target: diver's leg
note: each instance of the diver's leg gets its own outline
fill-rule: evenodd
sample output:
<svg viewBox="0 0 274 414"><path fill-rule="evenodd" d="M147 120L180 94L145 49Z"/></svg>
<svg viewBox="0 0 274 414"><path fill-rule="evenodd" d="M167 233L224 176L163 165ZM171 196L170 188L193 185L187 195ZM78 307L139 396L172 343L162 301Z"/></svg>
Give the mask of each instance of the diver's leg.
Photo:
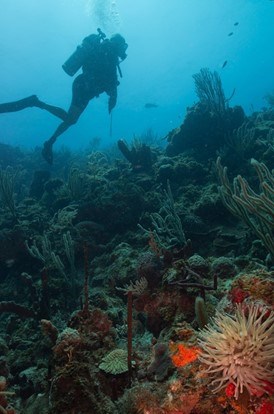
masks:
<svg viewBox="0 0 274 414"><path fill-rule="evenodd" d="M36 95L32 95L28 97L23 99L7 103L0 104L0 113L4 113L13 112L19 111L29 107L32 107L37 106L37 102L39 101Z"/></svg>
<svg viewBox="0 0 274 414"><path fill-rule="evenodd" d="M64 121L67 117L67 112L61 108L51 105L49 105L39 100L37 96L35 95L31 95L31 96L23 99L7 103L0 104L0 113L14 112L22 110L26 108L32 107L36 107L47 110L47 111L60 118Z"/></svg>
<svg viewBox="0 0 274 414"><path fill-rule="evenodd" d="M49 140L45 141L44 146L42 152L44 159L50 164L54 163L53 162L53 155L52 148L58 137L66 131L71 125L75 124L84 110L86 106L80 108L75 106L71 106L68 112L66 120L59 125L54 133Z"/></svg>
<svg viewBox="0 0 274 414"><path fill-rule="evenodd" d="M43 149L42 154L46 161L51 165L53 161L53 155L52 148L58 137L66 131L69 127L77 122L80 116L83 112L87 106L89 102L94 96L94 95L89 94L88 84L84 77L81 73L74 81L72 87L72 99L71 104L64 122L60 124L54 133L49 140L45 141Z"/></svg>
<svg viewBox="0 0 274 414"><path fill-rule="evenodd" d="M63 109L59 107L47 104L37 98L37 101L35 105L33 105L47 111L56 116L64 121L67 119L68 113Z"/></svg>

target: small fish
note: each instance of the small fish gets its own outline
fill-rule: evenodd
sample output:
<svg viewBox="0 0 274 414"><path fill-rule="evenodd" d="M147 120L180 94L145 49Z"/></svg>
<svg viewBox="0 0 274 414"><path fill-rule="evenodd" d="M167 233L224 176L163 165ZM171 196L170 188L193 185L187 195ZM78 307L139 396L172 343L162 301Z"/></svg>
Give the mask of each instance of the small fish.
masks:
<svg viewBox="0 0 274 414"><path fill-rule="evenodd" d="M235 22L234 25L234 26L238 26L239 24L239 22Z"/></svg>
<svg viewBox="0 0 274 414"><path fill-rule="evenodd" d="M228 62L229 61L225 60L221 68L223 69L227 64Z"/></svg>
<svg viewBox="0 0 274 414"><path fill-rule="evenodd" d="M231 36L235 33L231 32L227 35L230 36Z"/></svg>
<svg viewBox="0 0 274 414"><path fill-rule="evenodd" d="M147 103L143 106L147 109L153 108L157 108L159 106L157 104L153 103Z"/></svg>

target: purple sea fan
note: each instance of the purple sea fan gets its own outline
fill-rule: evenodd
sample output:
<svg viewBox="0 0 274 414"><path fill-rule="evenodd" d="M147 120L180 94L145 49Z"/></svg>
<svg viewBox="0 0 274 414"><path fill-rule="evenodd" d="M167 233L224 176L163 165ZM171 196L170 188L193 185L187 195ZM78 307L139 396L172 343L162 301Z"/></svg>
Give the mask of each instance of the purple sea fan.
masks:
<svg viewBox="0 0 274 414"><path fill-rule="evenodd" d="M257 392L266 392L267 384L274 383L274 311L262 306L258 304L249 304L247 305L237 305L236 312L233 316L227 314L217 313L211 324L207 325L200 333L199 344L202 350L200 356L200 360L208 367L203 371L212 378L213 392L217 392L225 387L229 384L233 384L235 388L234 395L236 399L246 389L251 395Z"/></svg>

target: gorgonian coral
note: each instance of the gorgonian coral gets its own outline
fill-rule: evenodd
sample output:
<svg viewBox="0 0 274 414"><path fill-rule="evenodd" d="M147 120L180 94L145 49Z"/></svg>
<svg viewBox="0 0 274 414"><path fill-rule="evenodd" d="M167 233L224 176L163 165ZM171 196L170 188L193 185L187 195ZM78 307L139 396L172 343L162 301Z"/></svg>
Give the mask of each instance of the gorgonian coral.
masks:
<svg viewBox="0 0 274 414"><path fill-rule="evenodd" d="M217 313L211 324L206 326L200 333L199 344L202 350L200 360L208 366L203 372L212 377L212 383L215 393L230 384L234 384L234 397L237 399L239 395L246 389L250 395L266 392L270 383L274 383L274 311L258 304L245 304L237 305L236 312L233 316L227 314Z"/></svg>

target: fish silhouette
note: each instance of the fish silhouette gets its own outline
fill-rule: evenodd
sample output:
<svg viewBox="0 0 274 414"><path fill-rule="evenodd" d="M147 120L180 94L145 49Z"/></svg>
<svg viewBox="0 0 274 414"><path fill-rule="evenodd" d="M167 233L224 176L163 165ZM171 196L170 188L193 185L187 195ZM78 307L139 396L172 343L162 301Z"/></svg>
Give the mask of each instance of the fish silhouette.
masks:
<svg viewBox="0 0 274 414"><path fill-rule="evenodd" d="M159 106L157 104L153 103L147 103L143 106L147 109L153 108L157 108Z"/></svg>

